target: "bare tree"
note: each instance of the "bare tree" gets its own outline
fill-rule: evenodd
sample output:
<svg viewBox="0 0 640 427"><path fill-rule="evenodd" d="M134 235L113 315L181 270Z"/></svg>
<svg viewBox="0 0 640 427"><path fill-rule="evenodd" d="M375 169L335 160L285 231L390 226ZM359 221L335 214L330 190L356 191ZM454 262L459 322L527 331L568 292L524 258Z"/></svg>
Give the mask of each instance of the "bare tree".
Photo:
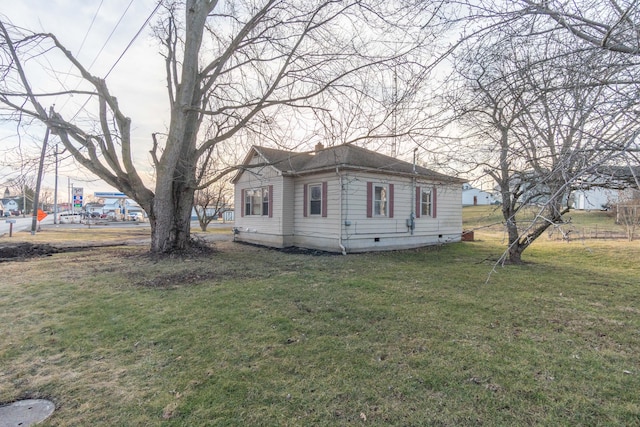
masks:
<svg viewBox="0 0 640 427"><path fill-rule="evenodd" d="M637 0L610 0L606 1L590 0L518 0L527 7L529 12L549 17L563 28L579 38L596 47L615 52L633 55L640 55L640 6Z"/></svg>
<svg viewBox="0 0 640 427"><path fill-rule="evenodd" d="M12 197L15 198L18 205L18 209L24 214L31 212L33 207L33 201L35 182L36 180L34 176L30 174L21 174L21 175L11 178L6 183L6 189L8 189Z"/></svg>
<svg viewBox="0 0 640 427"><path fill-rule="evenodd" d="M461 77L456 90L447 96L461 125L466 129L466 147L475 148L474 168L481 170L493 179L501 195L502 211L508 239L506 258L510 263L521 263L523 253L547 228L561 226L568 211L571 192L578 184L594 174L599 166L611 162L633 146L638 128L634 115L629 108L630 98L627 92L601 83L602 79L613 80L619 68L590 51L574 51L553 37L537 37L527 32L527 22L510 25L474 41L456 64L457 75ZM522 214L525 207L535 206L537 211L532 221Z"/></svg>
<svg viewBox="0 0 640 427"><path fill-rule="evenodd" d="M619 192L619 196L614 206L614 211L616 222L624 227L626 231L628 241L633 241L636 229L640 224L640 190L634 189L627 189Z"/></svg>
<svg viewBox="0 0 640 427"><path fill-rule="evenodd" d="M211 222L216 221L226 210L230 209L233 198L233 191L228 181L220 181L210 186L196 191L194 201L194 208L201 230L206 231L208 226Z"/></svg>
<svg viewBox="0 0 640 427"><path fill-rule="evenodd" d="M439 12L439 1L426 6L418 2L389 2L381 0L327 0L312 2L297 0L187 0L183 2L163 1L162 16L154 31L163 46L170 111L169 127L165 135L155 134L150 152L155 172L155 188L147 187L134 161L132 139L132 122L108 87L106 79L91 74L53 34L26 33L3 20L0 24L0 46L3 59L0 71L4 78L0 87L0 102L13 118L32 117L50 126L68 151L81 165L139 203L148 214L152 232L151 252L161 253L187 248L190 241L190 217L195 191L211 183L198 180L210 163L202 160L215 147L223 143L235 143L253 132L265 132L264 123L277 123L310 111L325 112L328 100L342 104L357 103L361 94L374 100L380 92L370 92L362 73L373 71L385 73L417 56L437 32L431 14ZM51 53L61 54L84 82L77 90L65 91L57 96L84 95L90 97L85 109L92 112L94 120L87 122L62 111L48 114L42 103L50 93L38 93L32 89L26 65L35 59ZM413 59L410 71L419 73L418 80L426 76L424 61ZM214 180L234 170L231 166L222 170ZM392 40L401 40L400 48L390 48Z"/></svg>

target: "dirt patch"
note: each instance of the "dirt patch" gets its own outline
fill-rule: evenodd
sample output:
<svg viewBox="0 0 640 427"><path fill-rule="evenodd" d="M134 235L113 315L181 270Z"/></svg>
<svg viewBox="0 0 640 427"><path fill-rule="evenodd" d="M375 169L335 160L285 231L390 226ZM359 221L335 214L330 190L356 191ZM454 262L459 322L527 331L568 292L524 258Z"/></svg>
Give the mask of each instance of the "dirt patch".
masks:
<svg viewBox="0 0 640 427"><path fill-rule="evenodd" d="M205 272L185 271L172 274L159 276L140 281L134 284L136 286L159 289L176 289L180 287L185 286L202 283L208 280L218 277L219 275L213 272Z"/></svg>
<svg viewBox="0 0 640 427"><path fill-rule="evenodd" d="M286 247L282 248L278 248L261 245L247 242L235 241L234 244L238 246L243 246L251 248L265 249L267 250L274 251L287 254L301 255L320 256L337 256L342 254L338 252L332 252L320 250L304 248L293 246Z"/></svg>
<svg viewBox="0 0 640 427"><path fill-rule="evenodd" d="M0 262L13 261L21 259L44 256L50 256L55 253L64 252L59 248L46 244L35 244L23 242L24 243L6 244L0 247Z"/></svg>
<svg viewBox="0 0 640 427"><path fill-rule="evenodd" d="M44 243L34 243L23 242L14 244L8 243L0 245L0 262L19 261L37 257L51 256L54 254L72 252L77 252L91 249L97 247L109 247L126 245L126 243L108 244L90 243L80 246L69 246L62 244L58 246L54 246Z"/></svg>

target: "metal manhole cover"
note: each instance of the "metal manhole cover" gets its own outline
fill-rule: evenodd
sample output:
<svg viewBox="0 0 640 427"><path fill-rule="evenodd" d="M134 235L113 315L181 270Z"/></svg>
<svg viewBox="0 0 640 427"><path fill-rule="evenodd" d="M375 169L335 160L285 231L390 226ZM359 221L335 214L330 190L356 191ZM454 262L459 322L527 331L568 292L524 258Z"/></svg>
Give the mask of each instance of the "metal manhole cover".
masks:
<svg viewBox="0 0 640 427"><path fill-rule="evenodd" d="M48 400L40 399L29 399L15 402L4 406L0 406L0 427L27 427L42 422L52 415L55 409L54 403Z"/></svg>

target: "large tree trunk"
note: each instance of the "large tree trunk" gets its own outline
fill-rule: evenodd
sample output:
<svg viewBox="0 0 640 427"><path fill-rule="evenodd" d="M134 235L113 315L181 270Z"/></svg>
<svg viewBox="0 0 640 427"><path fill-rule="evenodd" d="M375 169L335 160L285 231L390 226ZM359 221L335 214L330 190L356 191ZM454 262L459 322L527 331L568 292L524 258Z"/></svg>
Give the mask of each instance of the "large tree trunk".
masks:
<svg viewBox="0 0 640 427"><path fill-rule="evenodd" d="M552 192L555 196L549 201L543 210L539 220L534 220L527 232L520 235L515 218L515 210L510 210L512 213L510 217L513 220L507 220L507 225L509 244L507 253L508 253L507 263L512 264L522 264L522 254L527 248L551 226L562 222L562 216L569 211L568 207L562 208L562 193L559 191Z"/></svg>
<svg viewBox="0 0 640 427"><path fill-rule="evenodd" d="M154 202L155 221L152 225L152 233L151 252L156 253L165 253L184 250L188 248L191 242L190 229L191 215L196 187L195 170L195 162L189 161L187 154L183 154L177 164L172 178L166 187L161 188L157 187ZM185 135L189 137L195 139L195 135ZM158 197L159 192L161 197Z"/></svg>
<svg viewBox="0 0 640 427"><path fill-rule="evenodd" d="M171 203L165 203L167 198L155 198L154 211L164 212L164 214L152 217L150 217L152 234L151 245L151 252L156 253L167 253L184 250L188 248L191 241L190 234L190 224L194 193L193 189L187 189L182 184L176 183L172 187L172 191Z"/></svg>
<svg viewBox="0 0 640 427"><path fill-rule="evenodd" d="M505 219L508 237L508 255L507 262L510 264L522 264L522 254L527 247L520 244L520 236L515 215L517 210L513 209L514 204L511 193L507 190L503 192L503 206L502 211Z"/></svg>
<svg viewBox="0 0 640 427"><path fill-rule="evenodd" d="M200 110L202 99L201 77L199 73L199 55L206 18L212 6L205 0L188 0L186 10L186 22L184 50L184 59L182 63L181 80L176 90L175 99L172 103L170 129L167 142L157 168L156 187L153 207L154 215L152 231L151 253L165 253L187 248L190 242L190 219L196 186L195 181L196 154L195 149L198 131L202 120Z"/></svg>

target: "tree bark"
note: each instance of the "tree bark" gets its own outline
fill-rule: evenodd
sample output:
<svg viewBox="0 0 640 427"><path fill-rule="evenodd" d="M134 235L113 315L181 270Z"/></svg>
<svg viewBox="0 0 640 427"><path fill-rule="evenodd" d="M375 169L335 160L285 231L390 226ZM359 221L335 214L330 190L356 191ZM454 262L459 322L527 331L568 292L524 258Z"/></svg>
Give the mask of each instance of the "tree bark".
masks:
<svg viewBox="0 0 640 427"><path fill-rule="evenodd" d="M190 219L196 185L195 180L195 155L197 134L202 118L200 111L202 96L200 85L201 81L199 74L199 56L205 22L212 5L210 1L200 0L189 0L185 9L186 17L184 52L180 82L177 86L175 99L171 106L171 119L167 144L158 164L153 212L151 252L162 253L185 249L189 245L190 235Z"/></svg>

